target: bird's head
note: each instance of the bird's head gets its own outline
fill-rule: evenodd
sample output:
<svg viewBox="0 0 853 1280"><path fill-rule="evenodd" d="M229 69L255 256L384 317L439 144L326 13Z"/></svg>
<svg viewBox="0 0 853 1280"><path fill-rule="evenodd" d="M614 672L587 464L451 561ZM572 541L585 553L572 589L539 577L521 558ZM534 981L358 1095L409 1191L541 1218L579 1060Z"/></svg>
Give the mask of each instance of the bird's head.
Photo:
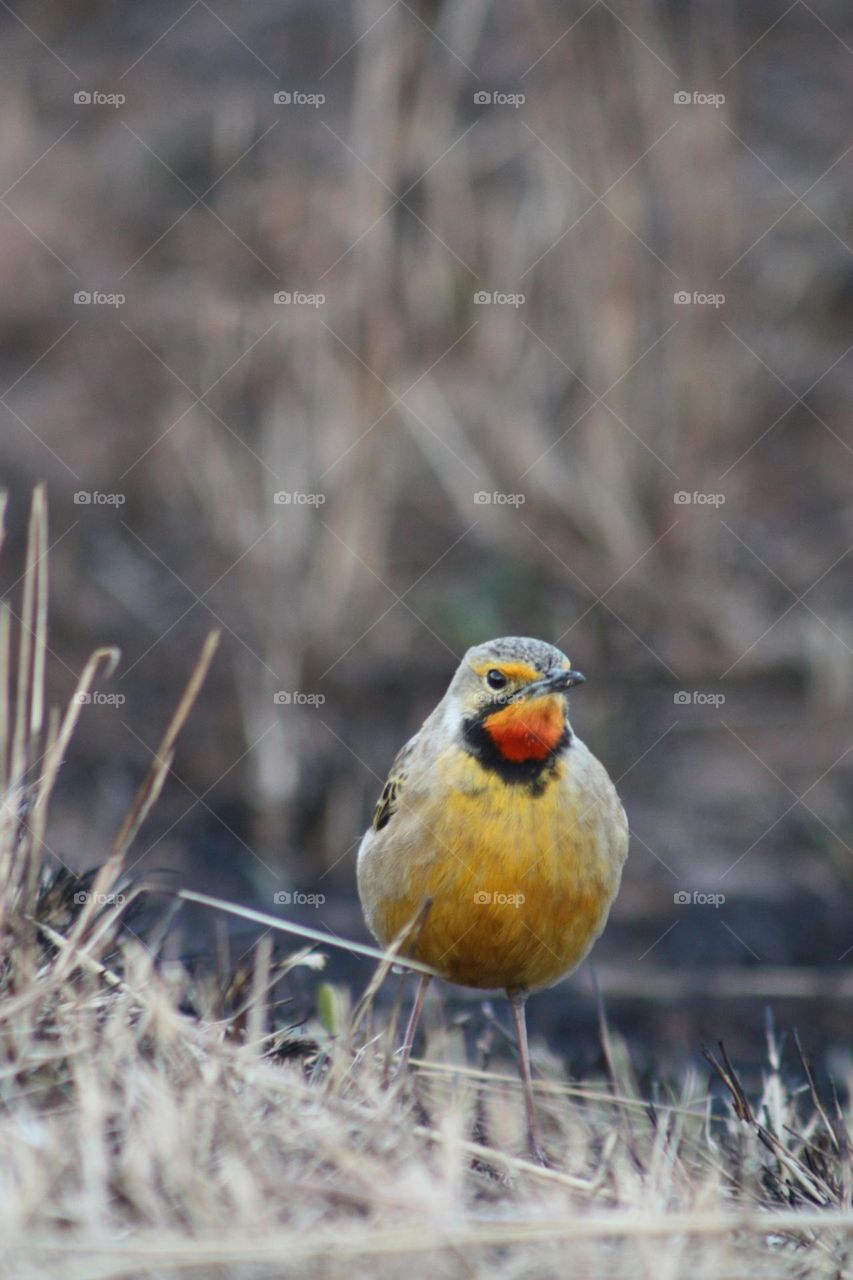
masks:
<svg viewBox="0 0 853 1280"><path fill-rule="evenodd" d="M446 694L447 713L454 722L467 749L492 765L523 766L515 771L522 775L544 764L570 742L567 694L572 687L584 682L585 676L574 670L564 652L540 640L520 637L506 637L473 647L466 652Z"/></svg>

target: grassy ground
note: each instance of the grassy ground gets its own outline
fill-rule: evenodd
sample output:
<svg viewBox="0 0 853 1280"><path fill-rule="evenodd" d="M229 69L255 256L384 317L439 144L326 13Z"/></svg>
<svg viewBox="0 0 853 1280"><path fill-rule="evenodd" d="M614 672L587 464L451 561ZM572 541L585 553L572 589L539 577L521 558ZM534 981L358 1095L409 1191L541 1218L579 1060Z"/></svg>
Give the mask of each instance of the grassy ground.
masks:
<svg viewBox="0 0 853 1280"><path fill-rule="evenodd" d="M48 870L44 834L50 793L82 702L76 695L64 715L46 710L42 694L47 645L46 519L42 494L35 495L21 610L13 628L5 605L0 627L2 807L0 811L0 1232L3 1275L71 1280L192 1274L215 1277L488 1276L831 1277L846 1276L853 1223L848 1120L834 1096L821 1101L803 1063L799 1088L783 1076L772 1034L761 1096L748 1101L722 1050L715 1066L729 1101L712 1104L704 1078L660 1082L653 1098L641 1096L623 1042L603 1024L606 1074L578 1083L566 1080L552 1061L537 1059L538 1101L553 1167L544 1170L526 1160L521 1097L511 1064L495 1064L485 1037L473 1066L453 1037L432 1037L404 1079L394 1075L395 1018L375 1009L376 993L391 967L386 959L354 1008L338 987L318 985L317 1016L301 1028L287 1027L285 1001L293 969L321 970L323 956L309 943L275 962L269 936L227 981L190 975L180 964L161 965L133 932L134 889L126 876L135 838L162 786L176 741L213 654L209 641L112 849L91 851L101 870L87 880ZM101 650L80 678L79 696L114 655Z"/></svg>

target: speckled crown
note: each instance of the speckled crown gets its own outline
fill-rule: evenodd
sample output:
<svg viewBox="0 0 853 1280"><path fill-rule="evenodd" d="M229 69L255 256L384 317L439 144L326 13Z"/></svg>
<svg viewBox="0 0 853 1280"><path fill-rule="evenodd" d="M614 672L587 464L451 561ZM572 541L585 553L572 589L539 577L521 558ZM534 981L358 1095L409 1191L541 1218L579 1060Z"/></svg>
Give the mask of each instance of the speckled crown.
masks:
<svg viewBox="0 0 853 1280"><path fill-rule="evenodd" d="M469 649L465 656L465 662L474 663L492 658L498 661L519 661L528 663L544 673L564 667L568 659L562 651L546 642L530 637L502 637L484 643Z"/></svg>

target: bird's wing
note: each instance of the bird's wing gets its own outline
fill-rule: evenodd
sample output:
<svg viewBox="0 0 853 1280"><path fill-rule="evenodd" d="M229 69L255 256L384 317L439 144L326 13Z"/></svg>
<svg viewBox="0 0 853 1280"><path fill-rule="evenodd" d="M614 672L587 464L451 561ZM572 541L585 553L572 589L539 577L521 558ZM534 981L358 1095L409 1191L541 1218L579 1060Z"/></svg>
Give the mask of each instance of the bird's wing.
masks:
<svg viewBox="0 0 853 1280"><path fill-rule="evenodd" d="M374 810L371 826L375 832L381 831L388 823L398 808L408 777L408 767L414 752L417 740L417 735L405 744L398 753L391 766L388 777Z"/></svg>

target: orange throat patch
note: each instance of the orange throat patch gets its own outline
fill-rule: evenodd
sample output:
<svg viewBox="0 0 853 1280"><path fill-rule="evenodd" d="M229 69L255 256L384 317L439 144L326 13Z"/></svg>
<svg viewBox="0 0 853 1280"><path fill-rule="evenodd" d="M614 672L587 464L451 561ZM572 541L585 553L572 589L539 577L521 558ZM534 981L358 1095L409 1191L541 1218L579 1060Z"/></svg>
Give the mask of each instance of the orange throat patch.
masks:
<svg viewBox="0 0 853 1280"><path fill-rule="evenodd" d="M565 731L565 701L561 694L547 694L530 702L523 699L512 703L491 715L483 722L483 726L497 749L505 760L512 762L547 759L559 745Z"/></svg>

